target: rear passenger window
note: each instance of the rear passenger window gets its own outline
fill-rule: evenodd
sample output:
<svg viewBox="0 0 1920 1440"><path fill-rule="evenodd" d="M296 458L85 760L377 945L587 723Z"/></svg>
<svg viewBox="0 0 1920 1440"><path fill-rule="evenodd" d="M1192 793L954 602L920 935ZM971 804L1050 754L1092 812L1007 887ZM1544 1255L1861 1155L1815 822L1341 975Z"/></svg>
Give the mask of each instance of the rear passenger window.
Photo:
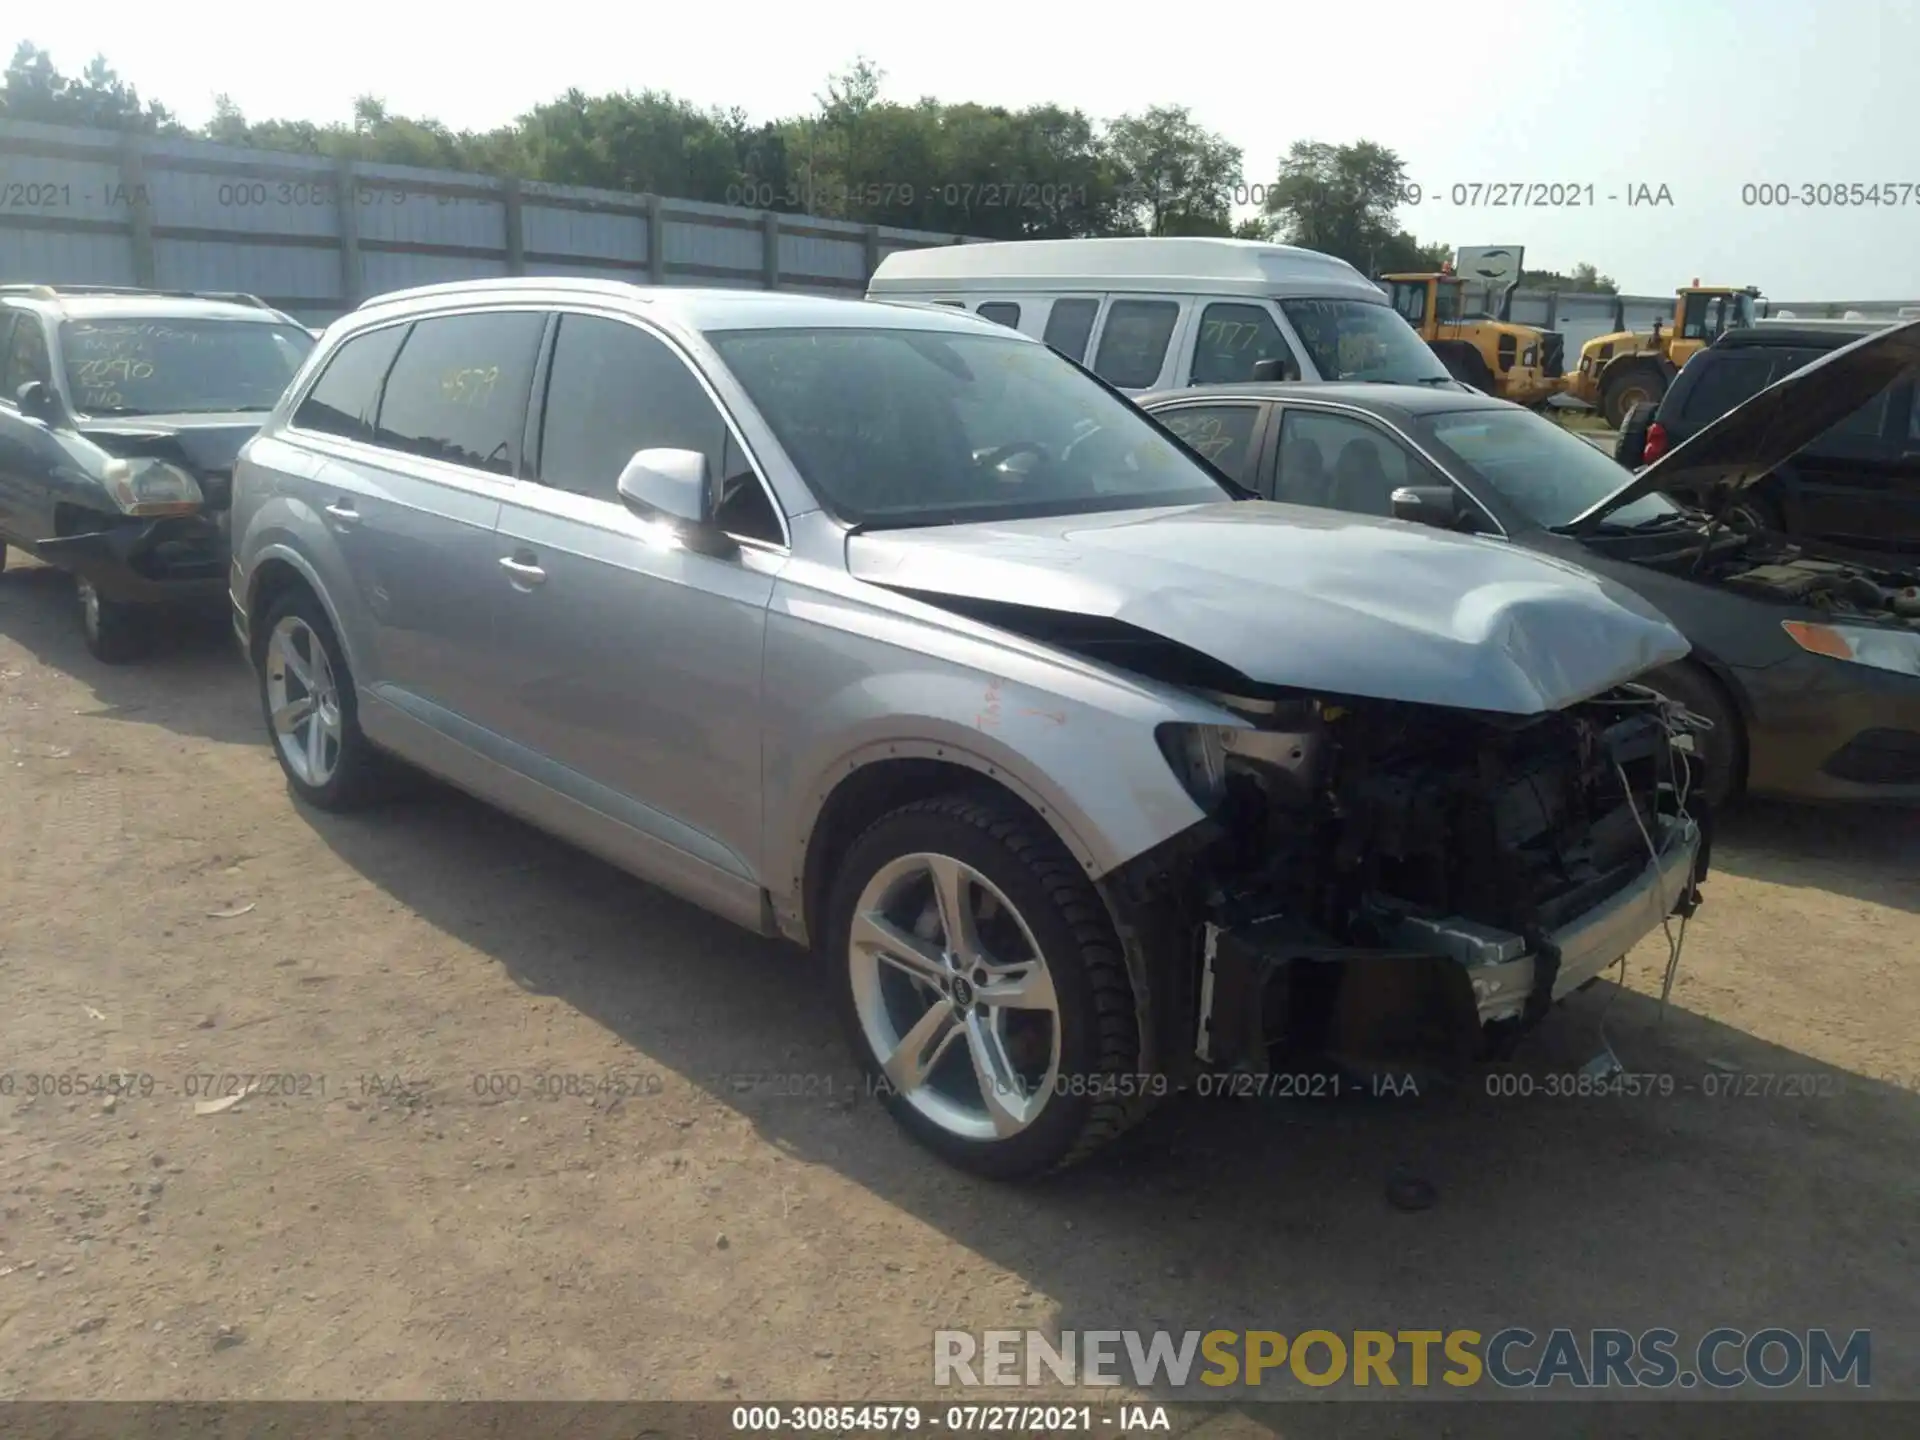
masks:
<svg viewBox="0 0 1920 1440"><path fill-rule="evenodd" d="M376 330L348 340L337 350L296 411L292 423L301 429L362 440L372 439L372 422L383 380L409 326L402 324Z"/></svg>
<svg viewBox="0 0 1920 1440"><path fill-rule="evenodd" d="M1156 412L1154 418L1227 475L1237 480L1244 478L1250 440L1259 414L1258 406L1244 403L1225 405L1180 405Z"/></svg>
<svg viewBox="0 0 1920 1440"><path fill-rule="evenodd" d="M737 536L779 543L784 539L772 503L716 407L685 361L662 340L632 325L601 317L570 315L562 317L549 372L541 431L538 477L544 484L618 505L617 479L636 451L653 448L691 449L707 456L718 491L716 502L722 527Z"/></svg>
<svg viewBox="0 0 1920 1440"><path fill-rule="evenodd" d="M1827 430L1807 448L1811 454L1834 453L1857 455L1880 447L1885 430L1891 389L1882 391L1864 405Z"/></svg>
<svg viewBox="0 0 1920 1440"><path fill-rule="evenodd" d="M1736 355L1726 355L1715 363L1708 363L1694 380L1684 399L1680 418L1691 427L1702 426L1718 418L1764 389L1773 379L1774 359L1766 355Z"/></svg>
<svg viewBox="0 0 1920 1440"><path fill-rule="evenodd" d="M1168 300L1130 301L1115 301L1108 312L1093 370L1115 387L1139 389L1153 385L1158 378L1179 313L1178 304Z"/></svg>
<svg viewBox="0 0 1920 1440"><path fill-rule="evenodd" d="M1020 308L1018 304L1009 302L988 302L980 305L977 312L981 317L1006 326L1017 329L1020 321Z"/></svg>
<svg viewBox="0 0 1920 1440"><path fill-rule="evenodd" d="M1044 342L1077 362L1083 362L1099 305L1097 300L1084 298L1058 300L1052 304L1043 335Z"/></svg>
<svg viewBox="0 0 1920 1440"><path fill-rule="evenodd" d="M415 322L389 374L377 415L375 441L384 447L508 476L516 473L533 368L546 317L537 312L515 311L448 316Z"/></svg>
<svg viewBox="0 0 1920 1440"><path fill-rule="evenodd" d="M1243 304L1210 304L1204 310L1189 383L1197 385L1251 381L1255 364L1264 359L1293 359L1292 353L1268 312L1260 306Z"/></svg>

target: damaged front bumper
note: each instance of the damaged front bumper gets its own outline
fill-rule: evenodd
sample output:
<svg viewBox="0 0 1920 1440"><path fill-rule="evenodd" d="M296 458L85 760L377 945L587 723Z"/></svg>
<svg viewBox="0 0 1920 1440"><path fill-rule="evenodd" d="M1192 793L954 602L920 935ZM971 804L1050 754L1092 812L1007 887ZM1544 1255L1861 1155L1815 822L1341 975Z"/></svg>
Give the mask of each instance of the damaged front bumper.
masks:
<svg viewBox="0 0 1920 1440"><path fill-rule="evenodd" d="M148 519L132 518L106 524L100 529L39 541L34 547L35 555L49 564L83 577L104 599L133 604L194 603L213 600L226 593L228 556L227 516L224 512Z"/></svg>
<svg viewBox="0 0 1920 1440"><path fill-rule="evenodd" d="M1702 844L1699 826L1686 817L1663 817L1659 851L1630 885L1532 945L1525 937L1460 919L1402 918L1393 937L1397 944L1444 956L1463 967L1471 988L1478 1017L1483 1024L1522 1018L1531 1001L1536 1014L1588 983L1676 912L1693 904Z"/></svg>
<svg viewBox="0 0 1920 1440"><path fill-rule="evenodd" d="M1702 825L1687 815L1658 817L1647 861L1635 877L1586 910L1551 930L1526 936L1458 917L1389 916L1377 927L1383 944L1373 948L1331 944L1298 931L1285 917L1272 917L1237 926L1206 925L1195 1055L1210 1068L1263 1071L1277 1036L1273 986L1292 991L1303 967L1339 967L1334 1023L1344 1038L1332 1047L1347 1054L1464 1062L1485 1051L1493 1037L1535 1024L1557 1002L1590 983L1672 915L1691 915L1699 902L1710 846Z"/></svg>

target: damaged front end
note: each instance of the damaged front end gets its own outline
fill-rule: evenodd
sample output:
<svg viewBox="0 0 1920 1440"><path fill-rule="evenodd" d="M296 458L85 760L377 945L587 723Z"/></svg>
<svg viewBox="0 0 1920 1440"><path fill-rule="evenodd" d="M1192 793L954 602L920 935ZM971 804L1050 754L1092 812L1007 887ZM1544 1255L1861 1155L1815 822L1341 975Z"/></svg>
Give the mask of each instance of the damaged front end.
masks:
<svg viewBox="0 0 1920 1440"><path fill-rule="evenodd" d="M1151 1007L1167 1067L1266 1071L1280 1053L1317 1055L1345 1067L1452 1073L1507 1048L1564 996L1590 982L1671 916L1692 914L1706 870L1710 817L1694 793L1690 715L1635 684L1549 714L1516 716L1376 700L1217 697L1253 727L1163 726L1161 745L1208 820L1109 878L1109 892L1137 940L1179 960L1158 977Z"/></svg>

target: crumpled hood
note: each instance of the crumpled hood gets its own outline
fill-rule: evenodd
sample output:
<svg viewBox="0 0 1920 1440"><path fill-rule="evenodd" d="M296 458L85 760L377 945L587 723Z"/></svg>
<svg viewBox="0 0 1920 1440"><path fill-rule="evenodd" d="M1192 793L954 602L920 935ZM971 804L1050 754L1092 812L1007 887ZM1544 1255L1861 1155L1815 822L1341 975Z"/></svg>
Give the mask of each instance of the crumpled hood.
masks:
<svg viewBox="0 0 1920 1440"><path fill-rule="evenodd" d="M1259 501L851 534L847 564L854 577L936 603L944 595L1117 620L1202 653L1258 683L1318 692L1521 714L1557 710L1687 654L1690 645L1659 612L1637 595L1590 572L1499 542L1436 532L1429 527Z"/></svg>
<svg viewBox="0 0 1920 1440"><path fill-rule="evenodd" d="M1561 528L1565 533L1582 533L1596 528L1606 516L1651 492L1678 489L1689 493L1731 495L1759 480L1862 406L1911 367L1920 366L1920 320L1871 333L1788 374L1717 419L1652 464L1632 475L1621 488Z"/></svg>
<svg viewBox="0 0 1920 1440"><path fill-rule="evenodd" d="M268 411L213 414L147 415L121 418L105 417L84 421L80 433L113 455L143 456L185 463L190 469L202 473L231 471L243 444L267 421Z"/></svg>

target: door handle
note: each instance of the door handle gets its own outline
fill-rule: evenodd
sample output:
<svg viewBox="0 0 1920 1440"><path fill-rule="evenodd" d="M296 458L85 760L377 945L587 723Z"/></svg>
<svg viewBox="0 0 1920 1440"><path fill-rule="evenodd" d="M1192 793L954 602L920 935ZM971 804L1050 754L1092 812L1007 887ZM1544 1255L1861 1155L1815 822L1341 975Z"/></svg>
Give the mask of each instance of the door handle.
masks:
<svg viewBox="0 0 1920 1440"><path fill-rule="evenodd" d="M521 561L511 557L501 557L499 563L509 574L516 585L536 585L544 582L547 573L538 565Z"/></svg>
<svg viewBox="0 0 1920 1440"><path fill-rule="evenodd" d="M338 501L324 507L324 511L342 526L347 527L357 524L360 518L356 510L348 502Z"/></svg>

